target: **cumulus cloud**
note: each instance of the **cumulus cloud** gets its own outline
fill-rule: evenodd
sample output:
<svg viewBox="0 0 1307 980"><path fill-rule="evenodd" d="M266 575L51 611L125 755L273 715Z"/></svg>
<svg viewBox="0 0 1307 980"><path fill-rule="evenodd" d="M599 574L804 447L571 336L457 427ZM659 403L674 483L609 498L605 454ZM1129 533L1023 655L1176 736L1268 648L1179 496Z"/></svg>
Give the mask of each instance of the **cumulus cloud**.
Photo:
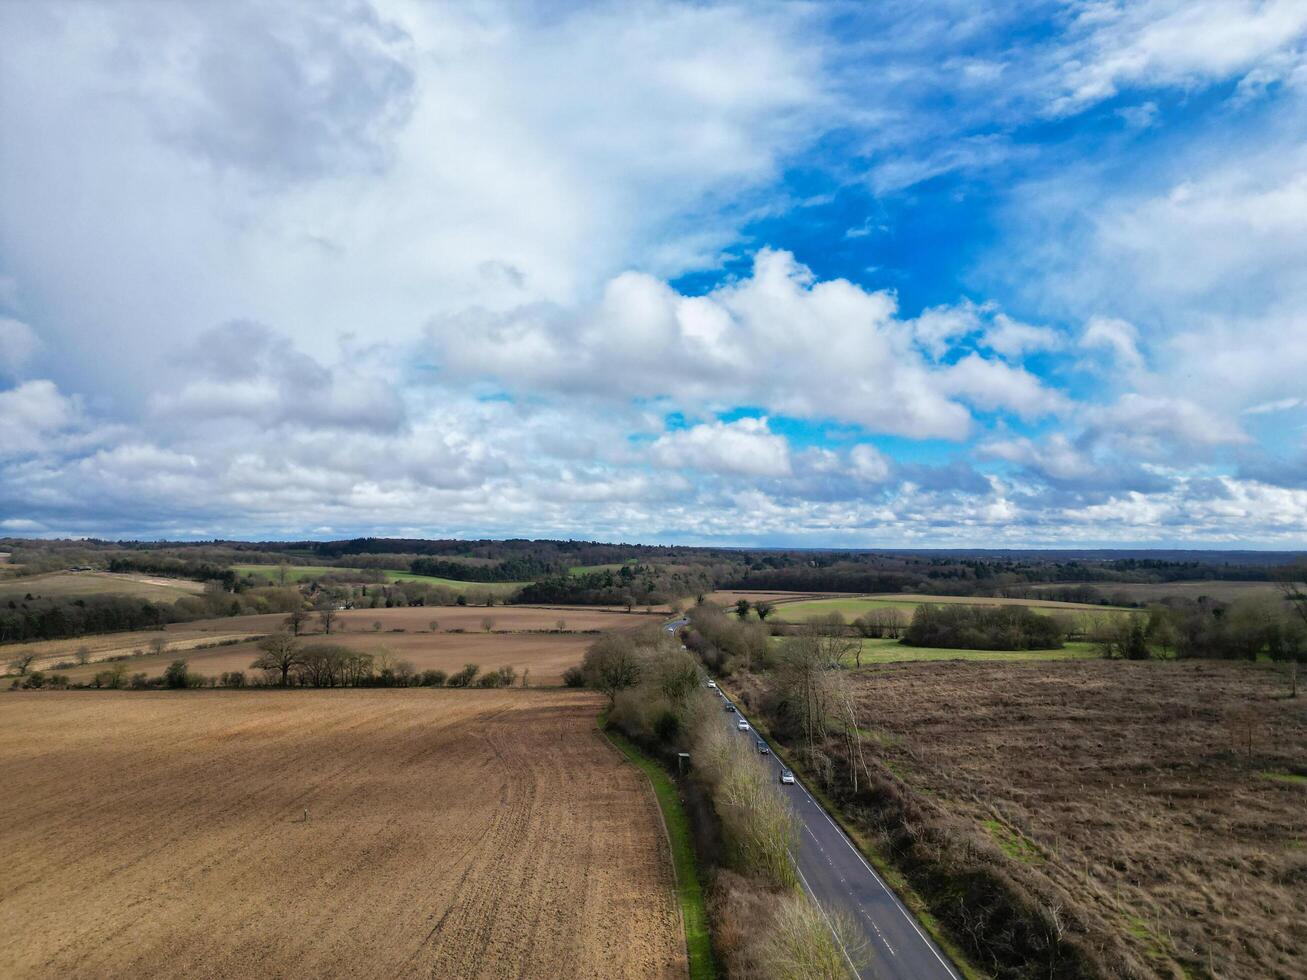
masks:
<svg viewBox="0 0 1307 980"><path fill-rule="evenodd" d="M498 315L478 310L433 320L427 332L432 356L450 376L490 378L513 389L597 393L624 398L662 398L677 406L705 403L764 404L779 414L856 423L874 431L919 437L964 438L971 430L971 417L963 401L987 411L1004 410L1029 418L1057 410L1062 399L1025 370L973 354L951 367L935 367L920 356L913 341L944 345L958 334L946 328L899 320L893 295L865 289L845 280L820 281L789 252L763 249L756 254L751 275L697 297L687 297L645 273L625 273L610 281L595 306L575 312L536 305ZM975 314L965 305L957 315L965 319ZM949 315L939 309L930 315L935 321Z"/></svg>
<svg viewBox="0 0 1307 980"><path fill-rule="evenodd" d="M788 443L783 437L772 434L766 418L746 418L730 422L716 421L666 433L654 442L650 450L651 457L663 466L692 468L714 473L733 473L760 476L782 476L791 473L791 464Z"/></svg>

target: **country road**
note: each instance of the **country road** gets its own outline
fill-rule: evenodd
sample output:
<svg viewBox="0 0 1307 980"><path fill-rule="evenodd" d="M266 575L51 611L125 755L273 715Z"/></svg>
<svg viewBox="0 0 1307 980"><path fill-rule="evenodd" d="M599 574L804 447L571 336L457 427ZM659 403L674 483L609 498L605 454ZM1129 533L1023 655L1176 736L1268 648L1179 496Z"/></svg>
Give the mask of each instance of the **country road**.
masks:
<svg viewBox="0 0 1307 980"><path fill-rule="evenodd" d="M780 787L790 800L801 827L796 862L804 889L825 911L842 913L856 930L861 941L860 968L855 972L861 980L960 980L960 976L896 896L819 803L808 792L796 776L795 784ZM723 723L753 744L761 738L752 728L741 732L736 727L738 720L746 717L736 704L736 713L723 712ZM773 753L762 757L778 781L784 766ZM683 620L665 626L671 633L684 624ZM723 692L718 692L724 704L733 703Z"/></svg>

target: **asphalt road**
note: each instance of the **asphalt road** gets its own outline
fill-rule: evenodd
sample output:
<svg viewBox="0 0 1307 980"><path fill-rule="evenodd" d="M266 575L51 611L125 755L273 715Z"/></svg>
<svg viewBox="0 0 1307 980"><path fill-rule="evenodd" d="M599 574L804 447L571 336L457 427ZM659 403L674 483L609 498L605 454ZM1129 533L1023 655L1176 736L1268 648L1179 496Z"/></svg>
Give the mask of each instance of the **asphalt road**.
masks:
<svg viewBox="0 0 1307 980"><path fill-rule="evenodd" d="M805 891L827 912L840 911L856 931L862 948L855 958L862 966L854 972L863 980L960 980L960 975L825 810L795 778L797 783L780 787L789 798L801 826L796 862ZM739 732L736 726L743 713L726 713L727 696L718 691L723 701L723 723L754 745L760 738L754 730ZM762 757L778 780L783 766L773 753ZM678 621L666 627L673 632L685 623Z"/></svg>

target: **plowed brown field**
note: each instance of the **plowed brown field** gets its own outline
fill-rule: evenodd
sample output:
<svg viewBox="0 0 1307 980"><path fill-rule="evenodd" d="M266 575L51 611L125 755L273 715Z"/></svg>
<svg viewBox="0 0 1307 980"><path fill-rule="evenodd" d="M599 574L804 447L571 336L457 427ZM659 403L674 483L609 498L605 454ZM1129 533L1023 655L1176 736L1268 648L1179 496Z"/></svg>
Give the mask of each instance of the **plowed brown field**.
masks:
<svg viewBox="0 0 1307 980"><path fill-rule="evenodd" d="M0 697L0 977L64 977L684 977L684 950L664 832L648 784L593 729L599 701L584 692L339 690L335 691L14 693Z"/></svg>

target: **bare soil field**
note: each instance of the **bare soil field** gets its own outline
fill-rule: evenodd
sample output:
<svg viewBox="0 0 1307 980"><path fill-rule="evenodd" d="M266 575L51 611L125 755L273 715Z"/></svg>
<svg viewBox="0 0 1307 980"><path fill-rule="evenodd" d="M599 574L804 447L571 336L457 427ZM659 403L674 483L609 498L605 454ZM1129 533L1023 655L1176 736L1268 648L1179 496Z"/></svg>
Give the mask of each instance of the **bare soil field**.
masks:
<svg viewBox="0 0 1307 980"><path fill-rule="evenodd" d="M1307 699L1286 700L1284 675L1271 667L1223 662L1148 663L1084 661L1009 665L981 663L892 665L862 672L854 678L859 724L893 780L915 803L969 860L996 863L1024 894L1042 895L1068 931L1109 952L1113 975L1248 978L1307 977ZM862 826L876 828L874 808L860 810Z"/></svg>
<svg viewBox="0 0 1307 980"><path fill-rule="evenodd" d="M307 635L301 638L304 644L326 642L397 661L408 661L418 670L443 670L449 674L472 662L479 665L484 674L505 665L514 667L520 677L527 669L532 686L561 686L563 673L568 667L581 663L586 648L596 636L571 633L374 633L370 631ZM261 655L255 640L248 640L235 644L194 650L169 650L161 655L132 656L124 662L129 676L142 671L152 677L162 675L169 662L184 658L193 672L213 677L229 671L244 671L251 680L256 673L250 666ZM101 662L60 670L73 683L85 683L106 666Z"/></svg>
<svg viewBox="0 0 1307 980"><path fill-rule="evenodd" d="M594 729L600 701L587 693L351 690L315 692L29 692L0 698L0 854L0 976L26 977L682 977L687 970L669 856L656 802L643 775L623 761Z"/></svg>
<svg viewBox="0 0 1307 980"><path fill-rule="evenodd" d="M482 633L484 618L493 618L495 634L520 631L556 631L561 620L577 654L557 669L557 673L579 660L585 646L594 638L584 633L633 630L658 624L662 617L616 610L514 606L478 607L450 606L347 610L337 614L344 642L353 645L355 632L372 638L359 649L385 644L411 652L426 645L439 650L457 649L460 645L442 634L455 630ZM149 649L150 641L162 637L169 643L166 657L131 657L129 670L160 673L164 664L184 654L201 673L246 668L252 659L253 640L282 628L285 613L220 618L173 624L162 630L99 634L62 640L0 645L0 670L20 650L36 649L39 656L32 669L48 670L56 663L72 661L79 646L87 646L92 663ZM251 640L235 656L245 661L237 665L223 654L231 654L239 648L227 647L206 651L195 649L232 640ZM429 631L431 621L437 621L442 639L415 640L410 634ZM102 667L61 670L73 680L84 680ZM305 640L322 639L315 615L309 619ZM419 669L449 669L446 664L432 662ZM207 660L224 665L206 669L199 665ZM539 649L557 649L558 644L543 643ZM376 622L382 623L382 631L372 629ZM489 667L512 662L502 659ZM520 643L511 649L525 649Z"/></svg>

